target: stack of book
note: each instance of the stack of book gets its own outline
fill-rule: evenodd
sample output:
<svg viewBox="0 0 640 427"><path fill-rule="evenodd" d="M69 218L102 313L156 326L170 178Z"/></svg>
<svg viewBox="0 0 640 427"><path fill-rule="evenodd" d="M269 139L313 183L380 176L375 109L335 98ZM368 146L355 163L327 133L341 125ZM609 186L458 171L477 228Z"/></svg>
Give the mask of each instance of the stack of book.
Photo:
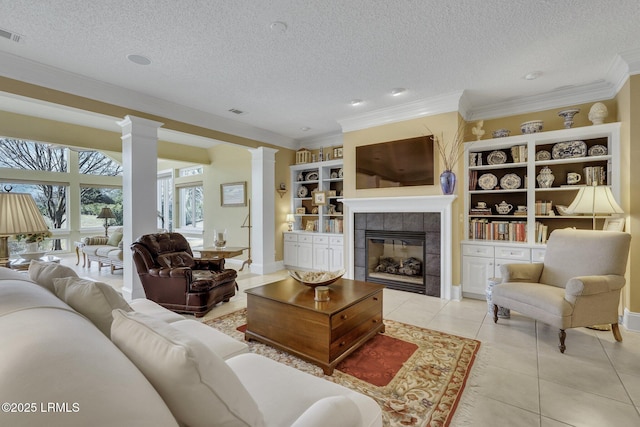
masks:
<svg viewBox="0 0 640 427"><path fill-rule="evenodd" d="M521 145L517 146L511 147L511 153L513 158L513 162L515 163L526 162L527 160L527 146L525 145Z"/></svg>
<svg viewBox="0 0 640 427"><path fill-rule="evenodd" d="M492 215L492 213L491 208L487 207L483 208L471 208L470 211L470 215L476 216L479 215Z"/></svg>
<svg viewBox="0 0 640 427"><path fill-rule="evenodd" d="M538 216L552 216L556 214L553 210L552 202L548 201L544 201L536 200L535 203L535 215Z"/></svg>
<svg viewBox="0 0 640 427"><path fill-rule="evenodd" d="M343 233L343 219L331 219L325 221L325 229L324 231L328 233Z"/></svg>
<svg viewBox="0 0 640 427"><path fill-rule="evenodd" d="M543 224L539 222L536 222L535 225L536 239L536 243L546 243L548 235L548 226Z"/></svg>
<svg viewBox="0 0 640 427"><path fill-rule="evenodd" d="M526 221L496 221L490 222L486 219L471 219L470 224L469 235L470 239L479 240L490 240L527 242L526 227Z"/></svg>

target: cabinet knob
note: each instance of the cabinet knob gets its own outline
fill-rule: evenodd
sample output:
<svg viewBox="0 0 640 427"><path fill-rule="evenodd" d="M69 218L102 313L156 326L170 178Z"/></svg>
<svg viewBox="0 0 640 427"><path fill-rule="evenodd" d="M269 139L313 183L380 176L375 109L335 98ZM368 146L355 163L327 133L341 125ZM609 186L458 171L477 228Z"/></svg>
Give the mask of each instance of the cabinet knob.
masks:
<svg viewBox="0 0 640 427"><path fill-rule="evenodd" d="M346 320L348 316L345 314L343 314L340 316L341 320Z"/></svg>
<svg viewBox="0 0 640 427"><path fill-rule="evenodd" d="M378 297L373 297L374 302L375 301L378 301Z"/></svg>
<svg viewBox="0 0 640 427"><path fill-rule="evenodd" d="M340 342L339 346L342 347L346 345L346 343L347 342L343 341L341 342Z"/></svg>
<svg viewBox="0 0 640 427"><path fill-rule="evenodd" d="M372 321L374 324L379 322L378 321L377 319L373 319Z"/></svg>

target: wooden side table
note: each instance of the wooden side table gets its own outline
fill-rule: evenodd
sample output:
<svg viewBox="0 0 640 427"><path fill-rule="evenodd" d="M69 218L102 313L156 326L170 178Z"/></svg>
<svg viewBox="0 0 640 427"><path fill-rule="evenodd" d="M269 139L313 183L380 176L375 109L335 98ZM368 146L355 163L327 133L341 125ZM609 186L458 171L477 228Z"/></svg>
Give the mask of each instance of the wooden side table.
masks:
<svg viewBox="0 0 640 427"><path fill-rule="evenodd" d="M248 247L226 247L222 248L212 247L206 247L201 249L193 249L201 253L200 254L202 259L208 259L231 258L237 256L242 255L243 251L249 249ZM253 262L250 257L244 261L240 269L241 272L245 265L249 265Z"/></svg>

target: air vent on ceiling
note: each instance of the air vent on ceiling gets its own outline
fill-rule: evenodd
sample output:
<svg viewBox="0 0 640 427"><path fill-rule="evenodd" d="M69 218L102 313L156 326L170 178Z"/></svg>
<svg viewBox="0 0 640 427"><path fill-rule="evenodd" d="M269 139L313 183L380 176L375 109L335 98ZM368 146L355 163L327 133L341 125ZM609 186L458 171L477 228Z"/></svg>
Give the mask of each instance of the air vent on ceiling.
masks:
<svg viewBox="0 0 640 427"><path fill-rule="evenodd" d="M228 110L230 112L237 115L242 115L246 113L244 111L233 108L232 108Z"/></svg>
<svg viewBox="0 0 640 427"><path fill-rule="evenodd" d="M0 37L2 37L15 42L19 42L23 41L24 38L25 37L17 33L6 30L0 28Z"/></svg>

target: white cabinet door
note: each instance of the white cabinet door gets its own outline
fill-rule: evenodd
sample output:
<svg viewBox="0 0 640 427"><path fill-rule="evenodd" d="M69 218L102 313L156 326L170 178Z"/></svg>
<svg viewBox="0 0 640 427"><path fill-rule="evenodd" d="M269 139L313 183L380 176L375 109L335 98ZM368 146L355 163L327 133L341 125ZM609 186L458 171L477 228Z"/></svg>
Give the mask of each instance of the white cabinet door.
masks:
<svg viewBox="0 0 640 427"><path fill-rule="evenodd" d="M344 249L342 245L333 245L329 248L330 264L330 271L335 271L339 270L344 269Z"/></svg>
<svg viewBox="0 0 640 427"><path fill-rule="evenodd" d="M304 269L313 269L313 245L310 243L298 243L298 261L297 266Z"/></svg>
<svg viewBox="0 0 640 427"><path fill-rule="evenodd" d="M493 258L466 256L462 257L463 276L462 291L466 293L470 293L478 295L484 295L486 292L487 283L489 278L493 277L494 271L494 262Z"/></svg>
<svg viewBox="0 0 640 427"><path fill-rule="evenodd" d="M328 245L324 244L313 244L313 268L316 270L329 271L329 266L330 262L329 257L329 249Z"/></svg>
<svg viewBox="0 0 640 427"><path fill-rule="evenodd" d="M297 241L285 241L283 251L284 249L284 254L283 259L284 265L288 267L298 267L298 245Z"/></svg>

